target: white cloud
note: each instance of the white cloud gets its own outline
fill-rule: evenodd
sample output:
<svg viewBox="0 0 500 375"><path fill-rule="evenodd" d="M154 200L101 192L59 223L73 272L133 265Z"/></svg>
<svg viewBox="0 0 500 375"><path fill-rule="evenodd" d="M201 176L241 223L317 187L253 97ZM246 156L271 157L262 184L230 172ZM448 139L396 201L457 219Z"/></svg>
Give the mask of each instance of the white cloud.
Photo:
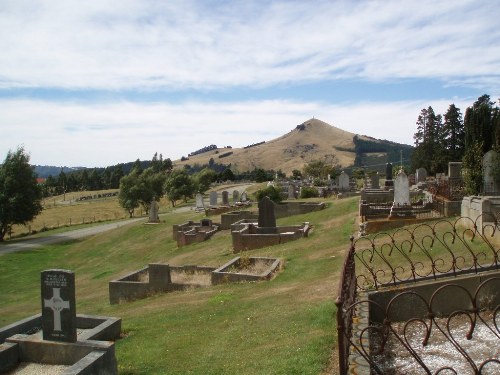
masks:
<svg viewBox="0 0 500 375"><path fill-rule="evenodd" d="M0 155L6 155L7 151L22 144L31 154L32 164L79 166L106 166L138 159L149 160L156 151L173 160L207 145L242 147L257 142L270 140L286 133L299 124L313 116L344 130L398 142L412 144L416 118L422 108L432 105L436 113L444 113L450 103L454 103L463 111L473 103L461 100L443 100L431 103L418 101L408 102L376 103L372 102L334 105L317 102L263 101L232 103L198 103L164 104L154 103L144 104L125 102L106 104L93 104L59 103L29 100L0 100L0 122L1 126Z"/></svg>
<svg viewBox="0 0 500 375"><path fill-rule="evenodd" d="M290 82L344 78L355 78L387 80L396 77L422 77L441 78L467 83L479 76L487 88L498 86L500 50L497 46L500 35L498 24L500 9L494 2L460 1L333 1L214 2L194 1L170 2L131 0L117 2L63 0L55 1L11 0L0 3L0 87L39 87L117 89L152 88L156 89L185 87L205 89L242 85L256 87Z"/></svg>

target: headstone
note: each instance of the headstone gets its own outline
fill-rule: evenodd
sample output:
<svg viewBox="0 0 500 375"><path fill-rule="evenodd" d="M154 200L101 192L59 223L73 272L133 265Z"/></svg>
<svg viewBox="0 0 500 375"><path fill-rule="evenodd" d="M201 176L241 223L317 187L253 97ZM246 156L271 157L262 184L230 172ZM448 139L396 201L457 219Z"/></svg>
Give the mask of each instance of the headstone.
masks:
<svg viewBox="0 0 500 375"><path fill-rule="evenodd" d="M343 171L342 171L338 178L339 178L339 180L338 187L340 191L348 191L350 186L349 183L349 178L348 174Z"/></svg>
<svg viewBox="0 0 500 375"><path fill-rule="evenodd" d="M153 200L150 205L149 216L149 223L157 223L160 221L159 218L158 214L159 206L155 199Z"/></svg>
<svg viewBox="0 0 500 375"><path fill-rule="evenodd" d="M460 178L461 176L462 162L449 162L448 165L448 174L449 178Z"/></svg>
<svg viewBox="0 0 500 375"><path fill-rule="evenodd" d="M73 272L68 270L55 269L47 270L41 272L41 292L42 314L42 321L43 339L52 341L73 342L77 342L76 319L75 282L75 277Z"/></svg>
<svg viewBox="0 0 500 375"><path fill-rule="evenodd" d="M248 200L246 191L244 191L241 195L240 199L242 203L243 202L246 202Z"/></svg>
<svg viewBox="0 0 500 375"><path fill-rule="evenodd" d="M398 173L394 182L394 205L409 205L410 203L409 183L408 178L402 169Z"/></svg>
<svg viewBox="0 0 500 375"><path fill-rule="evenodd" d="M389 188L394 186L394 181L392 180L393 176L392 165L391 163L387 163L386 166L386 177L385 184L384 184L386 188Z"/></svg>
<svg viewBox="0 0 500 375"><path fill-rule="evenodd" d="M274 204L269 197L265 196L266 197L262 198L258 205L259 212L258 221L258 226L261 228L276 228L276 221L274 209Z"/></svg>
<svg viewBox="0 0 500 375"><path fill-rule="evenodd" d="M218 196L217 192L213 191L211 192L209 197L210 201L210 206L214 207L218 205Z"/></svg>
<svg viewBox="0 0 500 375"><path fill-rule="evenodd" d="M294 199L296 198L295 193L295 185L291 183L288 186L288 199Z"/></svg>
<svg viewBox="0 0 500 375"><path fill-rule="evenodd" d="M228 206L229 204L229 195L228 191L222 191L222 205L224 206Z"/></svg>
<svg viewBox="0 0 500 375"><path fill-rule="evenodd" d="M380 188L380 184L379 179L380 179L379 174L378 172L372 176L371 179L371 185L372 189L378 189Z"/></svg>
<svg viewBox="0 0 500 375"><path fill-rule="evenodd" d="M201 193L197 193L195 197L196 203L196 208L204 208L203 195Z"/></svg>
<svg viewBox="0 0 500 375"><path fill-rule="evenodd" d="M484 188L483 186L484 195L496 195L500 193L500 188L499 184L495 181L494 174L494 167L496 163L497 165L498 159L498 153L493 150L489 150L483 157L483 174Z"/></svg>
<svg viewBox="0 0 500 375"><path fill-rule="evenodd" d="M239 192L238 190L234 190L233 193L233 203L239 202Z"/></svg>
<svg viewBox="0 0 500 375"><path fill-rule="evenodd" d="M425 182L427 178L427 172L425 168L418 168L416 171L416 184L420 183L421 182Z"/></svg>

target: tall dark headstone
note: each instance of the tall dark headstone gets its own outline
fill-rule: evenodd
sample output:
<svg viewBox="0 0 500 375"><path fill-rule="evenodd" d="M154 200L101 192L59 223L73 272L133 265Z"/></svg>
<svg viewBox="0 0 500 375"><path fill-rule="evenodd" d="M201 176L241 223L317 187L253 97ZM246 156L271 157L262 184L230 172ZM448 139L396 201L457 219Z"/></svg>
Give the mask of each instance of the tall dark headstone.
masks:
<svg viewBox="0 0 500 375"><path fill-rule="evenodd" d="M77 342L76 319L75 282L75 276L73 272L68 270L55 269L47 270L41 272L41 292L42 314L42 321L43 339L52 341Z"/></svg>
<svg viewBox="0 0 500 375"><path fill-rule="evenodd" d="M392 163L387 163L386 166L386 174L385 187L388 188L392 187L394 186L393 175L393 168Z"/></svg>
<svg viewBox="0 0 500 375"><path fill-rule="evenodd" d="M258 223L258 228L276 228L276 221L274 209L274 203L266 196L259 202L258 206L259 210Z"/></svg>
<svg viewBox="0 0 500 375"><path fill-rule="evenodd" d="M229 205L229 192L227 191L222 191L222 205L227 206Z"/></svg>

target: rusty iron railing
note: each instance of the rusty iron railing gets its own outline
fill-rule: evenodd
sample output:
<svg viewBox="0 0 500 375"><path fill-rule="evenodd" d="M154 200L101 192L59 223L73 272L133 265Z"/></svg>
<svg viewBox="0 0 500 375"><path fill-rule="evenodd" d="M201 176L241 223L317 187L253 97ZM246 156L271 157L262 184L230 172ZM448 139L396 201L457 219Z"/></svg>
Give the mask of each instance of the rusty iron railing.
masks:
<svg viewBox="0 0 500 375"><path fill-rule="evenodd" d="M349 367L349 355L353 350L366 360L375 373L384 374L388 372L379 368L371 353L382 353L390 336L403 346L424 372L430 374L454 374L458 373L443 367L436 372L430 372L429 368L412 345L408 344L405 330L402 335L397 332L388 314L404 297L398 296L393 298L380 324L370 325L354 338L353 329L353 320L361 304L369 304L371 308L385 310L374 302L358 300L360 293L411 284L426 280L435 280L446 277L481 273L485 271L500 270L500 251L495 236L500 228L497 219L478 228L479 217L475 222L468 218L459 218L453 221L440 219L434 222L399 229L391 233L380 233L370 237L351 238L351 245L344 262L336 303L337 307L337 325L340 374L347 374ZM425 338L424 347L432 330L441 331L452 345L468 362L474 374L483 374L482 370L500 362L496 359L484 359L479 363L470 359L461 345L456 343L450 333L446 336L447 329L456 314L451 314L443 324L435 319L437 315L433 308L434 294L429 303L424 301L423 297L416 295L416 300L422 300L426 308L426 320L422 318L413 318L404 323L404 327L421 324ZM476 322L484 318L479 315L481 308L475 293L469 300L468 304L460 314L466 314L471 324L471 336ZM500 305L491 309L492 323L487 324L491 333L500 339ZM362 346L362 336L369 334L378 340L371 341L372 349Z"/></svg>

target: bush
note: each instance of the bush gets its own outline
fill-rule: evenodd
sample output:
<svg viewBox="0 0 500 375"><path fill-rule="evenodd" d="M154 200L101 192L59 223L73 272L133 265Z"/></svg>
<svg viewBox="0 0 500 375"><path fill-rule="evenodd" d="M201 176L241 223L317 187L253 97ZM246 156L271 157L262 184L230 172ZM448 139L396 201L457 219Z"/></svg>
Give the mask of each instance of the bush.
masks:
<svg viewBox="0 0 500 375"><path fill-rule="evenodd" d="M280 189L271 185L267 187L267 188L259 190L254 193L255 196L257 201L260 201L263 197L268 196L273 202L277 203L281 202L282 198Z"/></svg>
<svg viewBox="0 0 500 375"><path fill-rule="evenodd" d="M300 198L308 198L319 197L319 193L317 189L314 187L303 187L301 190Z"/></svg>

